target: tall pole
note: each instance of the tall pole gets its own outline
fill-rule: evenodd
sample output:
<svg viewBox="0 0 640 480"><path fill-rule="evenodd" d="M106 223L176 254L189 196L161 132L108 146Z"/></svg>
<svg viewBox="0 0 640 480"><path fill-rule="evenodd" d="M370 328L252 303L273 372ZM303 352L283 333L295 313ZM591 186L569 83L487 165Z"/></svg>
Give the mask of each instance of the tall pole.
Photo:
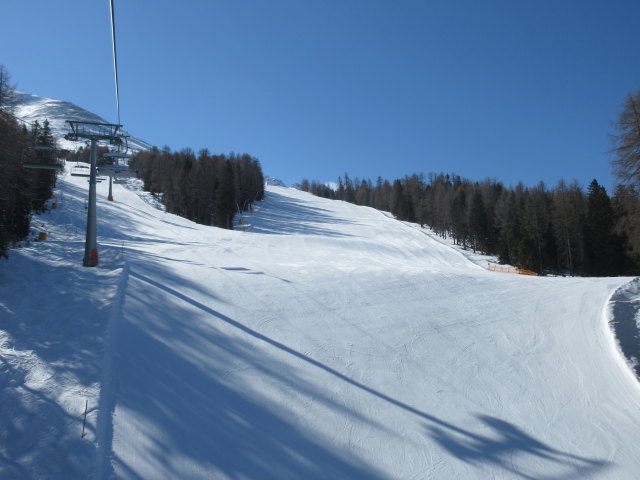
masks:
<svg viewBox="0 0 640 480"><path fill-rule="evenodd" d="M65 139L72 141L78 141L82 139L88 139L91 141L90 158L89 195L88 199L85 253L83 259L83 265L89 267L94 267L98 265L97 233L96 204L97 166L97 141L108 141L112 144L122 144L122 136L117 132L122 125L93 122L88 122L72 120L66 120L72 131L65 135Z"/></svg>
<svg viewBox="0 0 640 480"><path fill-rule="evenodd" d="M106 198L110 201L113 201L112 188L113 176L111 173L109 176L109 189L108 198Z"/></svg>
<svg viewBox="0 0 640 480"><path fill-rule="evenodd" d="M87 224L85 248L85 252L83 262L83 266L88 267L93 267L98 265L97 234L96 221L96 195L97 173L97 138L91 138L91 143L90 158L91 162L89 184L89 193L87 219Z"/></svg>

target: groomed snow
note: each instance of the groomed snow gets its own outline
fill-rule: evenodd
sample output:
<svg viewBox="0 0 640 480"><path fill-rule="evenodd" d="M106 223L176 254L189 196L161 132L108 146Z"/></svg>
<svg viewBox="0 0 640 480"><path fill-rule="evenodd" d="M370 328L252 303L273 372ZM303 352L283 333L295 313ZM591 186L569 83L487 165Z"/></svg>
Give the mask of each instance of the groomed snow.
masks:
<svg viewBox="0 0 640 480"><path fill-rule="evenodd" d="M0 406L0 478L247 479L635 479L640 471L640 386L619 352L607 323L608 297L629 279L538 278L489 272L426 232L371 209L318 198L296 190L272 186L254 214L244 214L243 231L228 231L198 225L148 205L136 192L114 184L114 202L106 202L107 182L98 185L100 267L82 268L87 179L67 176L59 181L58 207L34 223L50 233L48 239L11 252L11 259L0 263ZM88 405L86 436L81 438L85 401Z"/></svg>

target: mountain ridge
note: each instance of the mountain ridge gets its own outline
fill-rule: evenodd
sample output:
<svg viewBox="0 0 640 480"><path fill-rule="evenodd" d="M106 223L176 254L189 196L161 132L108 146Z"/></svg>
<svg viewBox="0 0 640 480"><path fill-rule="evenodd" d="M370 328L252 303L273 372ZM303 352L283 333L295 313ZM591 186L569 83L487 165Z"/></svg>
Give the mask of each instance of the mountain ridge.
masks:
<svg viewBox="0 0 640 480"><path fill-rule="evenodd" d="M74 150L83 143L66 140L64 136L69 132L68 120L102 123L111 123L100 116L81 107L71 102L51 98L16 90L14 92L16 116L23 121L30 123L37 121L42 124L44 120L48 120L59 147L70 150ZM152 148L151 144L134 136L129 136L127 142L130 151L135 152ZM129 134L124 130L123 133Z"/></svg>

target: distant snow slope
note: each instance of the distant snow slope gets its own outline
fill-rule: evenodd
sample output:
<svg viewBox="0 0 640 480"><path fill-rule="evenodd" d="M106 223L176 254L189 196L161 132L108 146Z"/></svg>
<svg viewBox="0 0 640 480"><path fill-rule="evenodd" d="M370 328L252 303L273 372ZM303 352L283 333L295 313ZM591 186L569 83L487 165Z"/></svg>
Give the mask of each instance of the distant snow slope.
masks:
<svg viewBox="0 0 640 480"><path fill-rule="evenodd" d="M277 186L286 187L286 186L282 180L273 177L267 176L266 176L264 180L265 180L265 184L269 186Z"/></svg>
<svg viewBox="0 0 640 480"><path fill-rule="evenodd" d="M107 184L99 184L98 221L101 266L91 269L81 267L87 180L69 176L59 182L59 208L39 218L37 226L50 233L49 238L12 252L9 261L0 262L0 406L0 478L250 479L635 479L640 469L640 386L617 350L607 324L607 302L613 291L630 279L538 278L488 272L417 228L392 219L372 209L326 200L292 189L271 186L253 215L245 214L242 233L198 225L149 206L136 192L114 184L115 202L106 202ZM87 436L80 438L85 400L88 404Z"/></svg>
<svg viewBox="0 0 640 480"><path fill-rule="evenodd" d="M42 124L45 119L49 120L53 132L59 143L59 147L74 150L80 143L64 140L64 135L70 132L66 120L84 121L102 123L113 123L72 103L22 92L16 92L17 105L16 110L16 116L27 122L33 122L37 120ZM129 148L133 151L150 149L151 145L135 137L129 137L128 143Z"/></svg>

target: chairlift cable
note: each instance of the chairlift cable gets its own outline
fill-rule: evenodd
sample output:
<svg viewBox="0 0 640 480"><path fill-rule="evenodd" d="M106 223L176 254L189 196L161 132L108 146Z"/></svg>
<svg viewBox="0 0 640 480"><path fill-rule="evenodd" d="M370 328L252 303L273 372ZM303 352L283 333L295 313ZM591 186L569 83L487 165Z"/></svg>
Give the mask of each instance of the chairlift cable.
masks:
<svg viewBox="0 0 640 480"><path fill-rule="evenodd" d="M111 18L112 40L113 59L114 67L115 92L116 98L117 116L118 124L121 124L120 116L119 93L118 77L117 60L116 37L115 23L114 0L110 0L110 14Z"/></svg>

